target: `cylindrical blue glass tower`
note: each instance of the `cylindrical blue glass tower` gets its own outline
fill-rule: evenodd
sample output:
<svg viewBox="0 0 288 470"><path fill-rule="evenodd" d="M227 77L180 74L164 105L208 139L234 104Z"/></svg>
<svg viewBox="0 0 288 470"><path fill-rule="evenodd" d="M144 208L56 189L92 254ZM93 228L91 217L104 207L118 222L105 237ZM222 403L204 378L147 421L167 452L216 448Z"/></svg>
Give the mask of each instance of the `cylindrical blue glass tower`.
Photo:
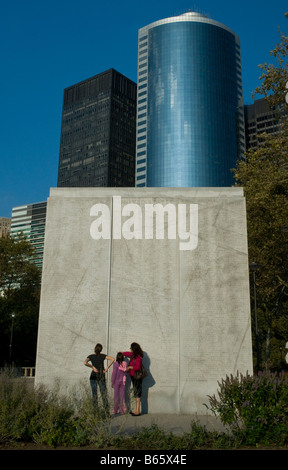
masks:
<svg viewBox="0 0 288 470"><path fill-rule="evenodd" d="M229 28L198 13L191 12L183 15L158 21L139 30L138 57L138 94L136 186L163 187L192 187L231 186L233 179L231 171L244 149L244 128L240 47L239 39Z"/></svg>

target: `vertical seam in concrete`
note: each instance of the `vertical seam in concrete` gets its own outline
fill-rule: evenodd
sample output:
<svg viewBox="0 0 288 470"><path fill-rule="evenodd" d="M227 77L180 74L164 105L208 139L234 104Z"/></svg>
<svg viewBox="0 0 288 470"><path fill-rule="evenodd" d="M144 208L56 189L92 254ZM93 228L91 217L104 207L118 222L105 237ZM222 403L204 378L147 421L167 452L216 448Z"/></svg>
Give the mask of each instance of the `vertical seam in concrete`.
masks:
<svg viewBox="0 0 288 470"><path fill-rule="evenodd" d="M108 290L107 309L107 321L106 340L107 354L110 355L110 317L111 295L111 283L112 261L112 253L113 231L113 196L111 199L111 205L110 222L111 220L110 227L110 238L109 253L109 257L108 278Z"/></svg>

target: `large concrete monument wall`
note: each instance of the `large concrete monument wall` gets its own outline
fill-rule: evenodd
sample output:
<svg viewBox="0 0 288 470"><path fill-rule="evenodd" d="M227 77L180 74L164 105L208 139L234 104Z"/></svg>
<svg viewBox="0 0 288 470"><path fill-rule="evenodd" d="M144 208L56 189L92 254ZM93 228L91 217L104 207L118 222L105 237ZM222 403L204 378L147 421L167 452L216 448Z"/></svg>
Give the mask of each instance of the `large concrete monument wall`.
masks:
<svg viewBox="0 0 288 470"><path fill-rule="evenodd" d="M145 353L144 362L150 374L143 382L143 411L154 413L206 413L207 396L217 392L218 382L228 374L252 372L252 356L245 198L241 188L197 188L187 189L149 188L59 188L51 190L48 200L36 369L36 384L43 383L52 388L57 381L64 391L89 381L90 370L82 364L98 342L103 343L103 352L115 357L117 352L129 349L131 342L139 342ZM151 230L150 208L155 209L158 219L154 220L153 227L160 228L161 210L165 209L168 213L162 240ZM107 377L108 389L112 390L110 369Z"/></svg>

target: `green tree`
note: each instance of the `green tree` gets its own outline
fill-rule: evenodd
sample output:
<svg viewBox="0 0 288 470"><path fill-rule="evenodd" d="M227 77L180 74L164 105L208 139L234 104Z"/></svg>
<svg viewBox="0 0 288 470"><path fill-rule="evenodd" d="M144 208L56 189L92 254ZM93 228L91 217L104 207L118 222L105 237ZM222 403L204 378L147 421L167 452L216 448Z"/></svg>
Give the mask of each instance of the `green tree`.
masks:
<svg viewBox="0 0 288 470"><path fill-rule="evenodd" d="M32 261L34 249L28 240L24 236L14 237L9 236L0 239L0 365L8 364L12 361L16 365L33 365L35 360L39 307L40 287L40 270ZM13 321L13 350L10 346L11 341L12 319L12 314L16 315Z"/></svg>
<svg viewBox="0 0 288 470"><path fill-rule="evenodd" d="M271 106L279 106L282 108L285 102L285 96L288 91L286 87L288 77L287 73L288 67L288 60L287 56L288 46L288 39L287 35L279 31L280 37L280 41L270 53L270 54L274 59L275 63L271 64L265 63L258 66L262 70L262 74L259 79L262 80L261 85L257 87L253 95L260 94L265 96ZM284 14L288 19L288 12Z"/></svg>
<svg viewBox="0 0 288 470"><path fill-rule="evenodd" d="M263 143L257 150L248 152L246 161L239 162L235 171L235 176L238 184L244 187L247 209L247 221L249 256L250 262L254 262L262 267L256 273L257 296L258 304L260 309L258 313L259 339L262 346L262 357L266 362L272 359L275 366L279 365L279 347L284 347L288 338L288 267L287 263L288 255L288 123L286 122L277 136L269 135L265 136ZM271 347L274 351L271 357Z"/></svg>
<svg viewBox="0 0 288 470"><path fill-rule="evenodd" d="M254 91L264 95L272 108L279 110L279 132L274 135L263 134L262 142L259 148L246 152L246 161L239 161L234 171L237 184L244 187L247 207L247 221L249 256L249 261L261 266L255 275L258 307L257 312L259 338L262 366L280 367L281 357L280 348L285 349L285 345L288 340L288 268L287 264L288 254L288 122L287 118L288 108L285 98L288 91L286 84L288 80L288 63L287 59L288 45L288 38L280 32L281 41L270 54L276 59L276 64L264 64L259 66L263 72L260 78L262 84Z"/></svg>

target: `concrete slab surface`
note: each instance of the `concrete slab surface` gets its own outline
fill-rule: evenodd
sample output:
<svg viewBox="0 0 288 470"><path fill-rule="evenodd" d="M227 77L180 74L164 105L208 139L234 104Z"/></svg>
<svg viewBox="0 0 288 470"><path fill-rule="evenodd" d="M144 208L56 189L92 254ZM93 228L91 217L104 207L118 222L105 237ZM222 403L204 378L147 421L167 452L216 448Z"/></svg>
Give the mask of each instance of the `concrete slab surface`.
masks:
<svg viewBox="0 0 288 470"><path fill-rule="evenodd" d="M168 433L171 432L176 435L181 435L185 433L189 433L191 430L191 424L195 422L199 425L205 427L209 431L223 432L227 431L225 427L217 417L210 415L199 415L183 414L179 415L173 414L154 413L152 414L143 414L140 416L135 417L130 414L120 415L113 415L108 426L110 431L114 434L132 434L139 431L144 428L149 428L154 425Z"/></svg>

